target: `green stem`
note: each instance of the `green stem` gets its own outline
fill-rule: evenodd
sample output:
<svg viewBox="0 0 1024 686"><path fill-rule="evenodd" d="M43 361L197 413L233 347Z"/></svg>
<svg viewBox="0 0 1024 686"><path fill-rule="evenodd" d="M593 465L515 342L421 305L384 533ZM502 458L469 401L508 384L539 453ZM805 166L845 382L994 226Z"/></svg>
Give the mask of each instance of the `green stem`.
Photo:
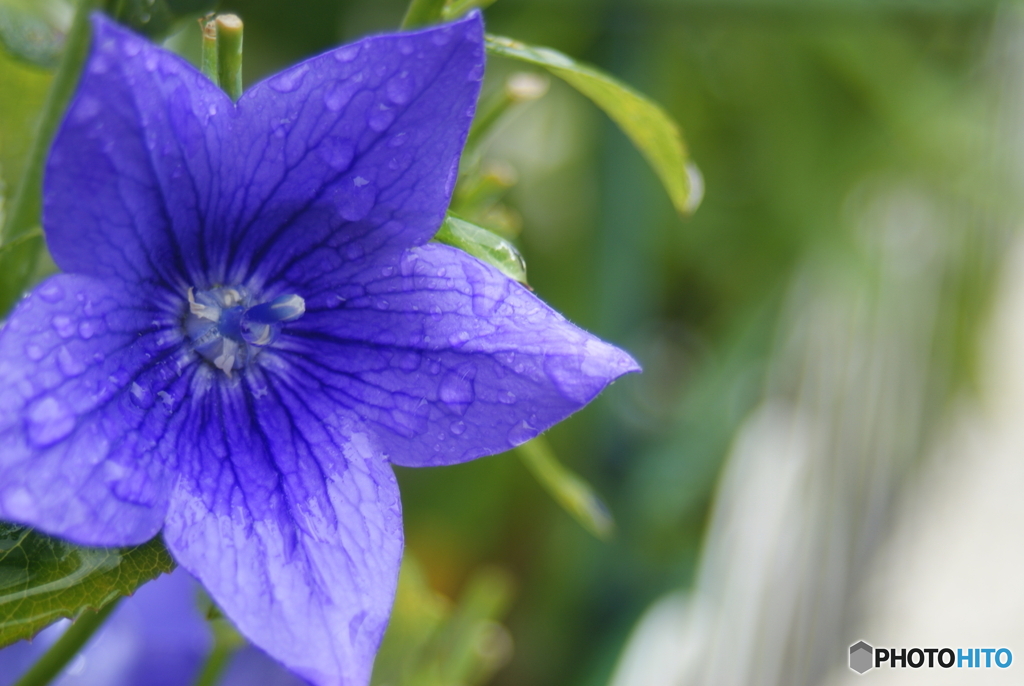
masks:
<svg viewBox="0 0 1024 686"><path fill-rule="evenodd" d="M220 82L218 68L218 53L216 21L203 19L200 21L202 34L201 51L201 70L203 74L212 81L215 85L219 86Z"/></svg>
<svg viewBox="0 0 1024 686"><path fill-rule="evenodd" d="M13 686L44 686L52 681L89 640L118 605L120 597L109 603L98 611L87 611L77 618L65 632L29 670Z"/></svg>
<svg viewBox="0 0 1024 686"><path fill-rule="evenodd" d="M89 12L103 5L103 0L79 0L71 27L67 36L63 53L40 115L24 171L14 191L6 221L0 229L0 245L6 245L28 234L41 225L42 179L49 148L75 88L87 54L90 38ZM42 242L41 238L27 242L0 265L0 318L4 315L20 295L33 271Z"/></svg>
<svg viewBox="0 0 1024 686"><path fill-rule="evenodd" d="M404 18L401 24L401 29L415 29L435 23L441 20L446 0L411 0Z"/></svg>
<svg viewBox="0 0 1024 686"><path fill-rule="evenodd" d="M216 16L217 64L219 79L219 84L232 99L236 101L242 96L242 62L243 40L243 23L237 15L231 14L225 14Z"/></svg>
<svg viewBox="0 0 1024 686"><path fill-rule="evenodd" d="M219 681L235 652L246 643L226 619L213 619L209 623L214 636L214 645L196 681L194 686L215 686Z"/></svg>

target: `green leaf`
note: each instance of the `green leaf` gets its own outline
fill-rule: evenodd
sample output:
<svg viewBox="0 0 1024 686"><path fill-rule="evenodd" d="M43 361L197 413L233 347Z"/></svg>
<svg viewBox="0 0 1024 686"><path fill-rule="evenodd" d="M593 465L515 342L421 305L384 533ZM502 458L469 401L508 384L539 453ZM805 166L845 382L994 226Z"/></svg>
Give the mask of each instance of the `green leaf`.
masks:
<svg viewBox="0 0 1024 686"><path fill-rule="evenodd" d="M510 242L488 230L450 214L449 213L434 239L439 242L459 248L498 269L508 277L525 284L526 280L526 265L520 253Z"/></svg>
<svg viewBox="0 0 1024 686"><path fill-rule="evenodd" d="M75 618L87 609L99 609L120 596L132 594L140 585L174 569L174 563L159 537L141 545L123 548L101 548L83 547L43 535L23 526L0 522L0 647L34 636L38 631L61 618Z"/></svg>
<svg viewBox="0 0 1024 686"><path fill-rule="evenodd" d="M492 4L497 0L447 0L441 15L442 20L449 21L459 18L473 9L479 9L483 10Z"/></svg>
<svg viewBox="0 0 1024 686"><path fill-rule="evenodd" d="M645 157L661 180L677 210L686 214L692 213L700 203L703 193L703 182L698 168L690 161L678 126L661 107L623 83L593 67L576 61L557 51L542 47L535 47L507 38L488 34L486 38L486 49L492 54L519 60L543 67L564 80L589 98L617 124Z"/></svg>
<svg viewBox="0 0 1024 686"><path fill-rule="evenodd" d="M38 226L8 242L0 245L0 313L6 313L21 296L21 290L35 269L43 242L42 232Z"/></svg>
<svg viewBox="0 0 1024 686"><path fill-rule="evenodd" d="M516 452L537 479L557 502L586 529L599 538L604 539L610 538L614 531L614 522L606 506L587 482L564 466L558 461L546 439L542 437L537 437L517 447Z"/></svg>

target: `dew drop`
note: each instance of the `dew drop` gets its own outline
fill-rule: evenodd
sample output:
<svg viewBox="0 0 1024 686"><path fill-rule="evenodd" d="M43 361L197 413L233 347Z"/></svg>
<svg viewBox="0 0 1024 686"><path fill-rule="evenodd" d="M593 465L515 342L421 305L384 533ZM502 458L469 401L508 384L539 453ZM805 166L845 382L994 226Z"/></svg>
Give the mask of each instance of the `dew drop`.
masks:
<svg viewBox="0 0 1024 686"><path fill-rule="evenodd" d="M350 45L339 48L333 52L336 60L343 63L350 62L357 57L361 49L359 45Z"/></svg>
<svg viewBox="0 0 1024 686"><path fill-rule="evenodd" d="M76 333L76 327L71 318L65 315L55 315L52 320L53 329L63 338L69 338Z"/></svg>
<svg viewBox="0 0 1024 686"><path fill-rule="evenodd" d="M508 405L514 404L516 402L517 398L513 392L507 390L499 393L498 399L502 403Z"/></svg>
<svg viewBox="0 0 1024 686"><path fill-rule="evenodd" d="M347 105L359 88L359 82L354 79L344 81L336 82L329 85L325 92L323 97L325 106L330 110L335 112L339 111Z"/></svg>
<svg viewBox="0 0 1024 686"><path fill-rule="evenodd" d="M432 319L436 321L441 319L443 314L443 313L439 305L433 305L430 309L430 315Z"/></svg>
<svg viewBox="0 0 1024 686"><path fill-rule="evenodd" d="M451 31L442 29L433 32L431 37L434 44L438 46L443 46L449 43L451 38Z"/></svg>
<svg viewBox="0 0 1024 686"><path fill-rule="evenodd" d="M73 355L66 346L62 346L58 352L57 357L58 366L63 374L67 377L75 377L81 375L86 369L84 362L79 358Z"/></svg>
<svg viewBox="0 0 1024 686"><path fill-rule="evenodd" d="M287 93L295 91L302 83L309 68L307 65L302 65L285 71L272 79L268 83L269 87L280 93Z"/></svg>
<svg viewBox="0 0 1024 686"><path fill-rule="evenodd" d="M405 39L401 39L399 42L399 52L403 55L409 56L414 50L414 46L411 40Z"/></svg>
<svg viewBox="0 0 1024 686"><path fill-rule="evenodd" d="M87 340L90 339L100 331L103 326L91 320L85 320L80 323L78 329L79 336L83 339Z"/></svg>
<svg viewBox="0 0 1024 686"><path fill-rule="evenodd" d="M71 119L77 123L82 123L95 117L99 112L101 108L100 102L95 98L88 96L82 96L71 112Z"/></svg>
<svg viewBox="0 0 1024 686"><path fill-rule="evenodd" d="M388 300L377 300L376 305L377 309L382 310L386 310L390 307Z"/></svg>
<svg viewBox="0 0 1024 686"><path fill-rule="evenodd" d="M377 195L376 186L363 176L356 176L348 183L343 182L339 184L334 193L334 199L339 215L347 221L357 221L364 218L368 214L375 204Z"/></svg>
<svg viewBox="0 0 1024 686"><path fill-rule="evenodd" d="M348 260L353 261L360 259L364 256L365 252L361 244L352 242L345 247L345 255Z"/></svg>
<svg viewBox="0 0 1024 686"><path fill-rule="evenodd" d="M403 146L407 142L408 138L408 133L402 132L393 136L389 141L389 146L395 148Z"/></svg>
<svg viewBox="0 0 1024 686"><path fill-rule="evenodd" d="M385 87L385 91L389 100L396 105L404 105L411 99L413 88L413 82L406 70L389 80Z"/></svg>
<svg viewBox="0 0 1024 686"><path fill-rule="evenodd" d="M329 137L320 144L317 150L322 159L332 168L337 171L344 171L349 167L354 157L355 149L353 143L348 140L336 137Z"/></svg>
<svg viewBox="0 0 1024 686"><path fill-rule="evenodd" d="M368 126L374 131L379 132L383 132L391 125L395 118L394 111L382 104L375 113L371 114L368 120Z"/></svg>
<svg viewBox="0 0 1024 686"><path fill-rule="evenodd" d="M482 80L484 76L485 69L484 64L481 63L473 67L470 71L466 79L471 82L476 82Z"/></svg>
<svg viewBox="0 0 1024 686"><path fill-rule="evenodd" d="M392 266L388 266L383 268L381 272L383 277L389 277L395 274L395 268Z"/></svg>
<svg viewBox="0 0 1024 686"><path fill-rule="evenodd" d="M509 443L513 446L517 446L528 441L536 436L539 432L525 421L520 421L510 429L507 436Z"/></svg>
<svg viewBox="0 0 1024 686"><path fill-rule="evenodd" d="M39 346L35 344L28 344L25 348L25 355L32 361L39 361L45 355L45 351Z"/></svg>
<svg viewBox="0 0 1024 686"><path fill-rule="evenodd" d="M473 382L476 372L476 367L465 365L457 369L449 372L442 377L438 387L438 398L450 409L461 415L465 413L470 405L475 399L475 392Z"/></svg>
<svg viewBox="0 0 1024 686"><path fill-rule="evenodd" d="M30 409L27 415L28 423L28 434L31 441L38 447L44 447L52 444L64 438L71 433L75 425L75 417L63 403L55 397L47 396L34 404Z"/></svg>
<svg viewBox="0 0 1024 686"><path fill-rule="evenodd" d="M449 427L452 434L458 436L462 435L466 429L466 424L461 421L455 421Z"/></svg>
<svg viewBox="0 0 1024 686"><path fill-rule="evenodd" d="M63 299L65 295L63 290L59 284L51 281L51 282L44 284L37 292L40 298L50 303L56 303Z"/></svg>

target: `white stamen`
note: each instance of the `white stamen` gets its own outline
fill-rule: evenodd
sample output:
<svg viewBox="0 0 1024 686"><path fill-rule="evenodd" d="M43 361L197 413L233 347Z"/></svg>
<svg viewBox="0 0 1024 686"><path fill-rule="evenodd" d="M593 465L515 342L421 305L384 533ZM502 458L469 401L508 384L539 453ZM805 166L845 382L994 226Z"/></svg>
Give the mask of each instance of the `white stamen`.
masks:
<svg viewBox="0 0 1024 686"><path fill-rule="evenodd" d="M196 302L194 298L194 289L189 287L188 292L189 310L195 316L215 322L219 321L221 314L221 308Z"/></svg>

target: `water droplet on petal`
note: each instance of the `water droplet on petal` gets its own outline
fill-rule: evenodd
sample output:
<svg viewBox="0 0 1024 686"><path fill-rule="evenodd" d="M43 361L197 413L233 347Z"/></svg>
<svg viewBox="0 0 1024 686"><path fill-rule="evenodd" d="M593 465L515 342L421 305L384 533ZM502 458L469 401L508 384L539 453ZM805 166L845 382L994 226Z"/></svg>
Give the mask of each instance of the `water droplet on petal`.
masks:
<svg viewBox="0 0 1024 686"><path fill-rule="evenodd" d="M458 369L450 371L442 377L438 387L438 398L450 409L461 415L465 414L469 406L475 399L475 392L473 382L476 372L476 368L470 365L464 365Z"/></svg>
<svg viewBox="0 0 1024 686"><path fill-rule="evenodd" d="M355 149L351 141L335 137L328 137L318 146L317 151L323 160L332 168L337 171L344 171L349 167L354 157Z"/></svg>
<svg viewBox="0 0 1024 686"><path fill-rule="evenodd" d="M509 443L513 446L517 446L530 440L538 435L538 430L524 421L520 421L510 429L507 436Z"/></svg>
<svg viewBox="0 0 1024 686"><path fill-rule="evenodd" d="M369 117L368 124L371 129L377 132L383 132L391 125L395 118L395 112L384 105L380 105L378 109Z"/></svg>
<svg viewBox="0 0 1024 686"><path fill-rule="evenodd" d="M461 421L454 421L450 426L450 430L452 434L457 436L461 435L465 432L466 428L466 424Z"/></svg>
<svg viewBox="0 0 1024 686"><path fill-rule="evenodd" d="M65 315L55 315L52 320L52 325L56 332L63 338L69 338L75 334L77 328L71 318Z"/></svg>
<svg viewBox="0 0 1024 686"><path fill-rule="evenodd" d="M376 305L377 309L382 310L387 310L389 307L389 301L381 299L383 300L377 300Z"/></svg>
<svg viewBox="0 0 1024 686"><path fill-rule="evenodd" d="M78 329L79 336L83 339L87 340L90 339L100 331L103 326L91 320L85 320L80 323Z"/></svg>
<svg viewBox="0 0 1024 686"><path fill-rule="evenodd" d="M348 260L353 261L357 260L363 257L366 252L360 243L349 243L345 249L345 255Z"/></svg>
<svg viewBox="0 0 1024 686"><path fill-rule="evenodd" d="M39 296L44 300L51 303L56 303L63 299L65 295L63 290L59 284L51 281L39 288L37 292Z"/></svg>
<svg viewBox="0 0 1024 686"><path fill-rule="evenodd" d="M400 147L406 143L408 139L408 133L402 132L397 134L390 138L389 142L389 146L395 148Z"/></svg>
<svg viewBox="0 0 1024 686"><path fill-rule="evenodd" d="M302 65L287 70L272 78L268 83L269 87L280 93L287 93L295 91L302 83L309 68L308 65Z"/></svg>
<svg viewBox="0 0 1024 686"><path fill-rule="evenodd" d="M86 369L86 366L82 359L72 354L66 346L62 346L59 350L57 356L58 366L63 374L67 377L73 377L81 375Z"/></svg>
<svg viewBox="0 0 1024 686"><path fill-rule="evenodd" d="M385 88L388 99L393 103L397 105L405 105L411 98L414 85L407 71L404 71L399 74L388 81Z"/></svg>
<svg viewBox="0 0 1024 686"><path fill-rule="evenodd" d="M347 221L357 221L365 217L373 207L376 201L377 191L375 184L362 176L355 176L349 183L341 182L334 191L334 200L340 216Z"/></svg>
<svg viewBox="0 0 1024 686"><path fill-rule="evenodd" d="M438 46L443 46L450 42L451 32L449 29L441 29L433 32L431 37L434 44Z"/></svg>
<svg viewBox="0 0 1024 686"><path fill-rule="evenodd" d="M39 361L45 355L45 351L39 346L35 344L28 344L25 348L25 353L28 358L33 361Z"/></svg>
<svg viewBox="0 0 1024 686"><path fill-rule="evenodd" d="M330 110L335 112L339 111L346 106L354 95L359 89L359 81L352 79L340 81L330 84L325 91L323 97L325 106Z"/></svg>
<svg viewBox="0 0 1024 686"><path fill-rule="evenodd" d="M349 62L355 59L359 54L361 47L358 45L349 45L339 48L334 51L334 58L340 62Z"/></svg>
<svg viewBox="0 0 1024 686"><path fill-rule="evenodd" d="M499 393L498 398L501 403L509 405L513 404L517 401L517 396L512 392L507 390Z"/></svg>
<svg viewBox="0 0 1024 686"><path fill-rule="evenodd" d="M473 82L479 81L483 79L485 70L484 64L480 63L482 64L475 65L469 72L467 77L468 81Z"/></svg>
<svg viewBox="0 0 1024 686"><path fill-rule="evenodd" d="M29 439L38 447L44 447L52 444L64 438L71 433L75 425L75 417L63 402L52 396L48 396L36 402L29 410L27 415Z"/></svg>
<svg viewBox="0 0 1024 686"><path fill-rule="evenodd" d="M71 112L71 119L77 123L82 123L96 116L99 112L101 108L100 102L96 99L90 96L81 96Z"/></svg>

